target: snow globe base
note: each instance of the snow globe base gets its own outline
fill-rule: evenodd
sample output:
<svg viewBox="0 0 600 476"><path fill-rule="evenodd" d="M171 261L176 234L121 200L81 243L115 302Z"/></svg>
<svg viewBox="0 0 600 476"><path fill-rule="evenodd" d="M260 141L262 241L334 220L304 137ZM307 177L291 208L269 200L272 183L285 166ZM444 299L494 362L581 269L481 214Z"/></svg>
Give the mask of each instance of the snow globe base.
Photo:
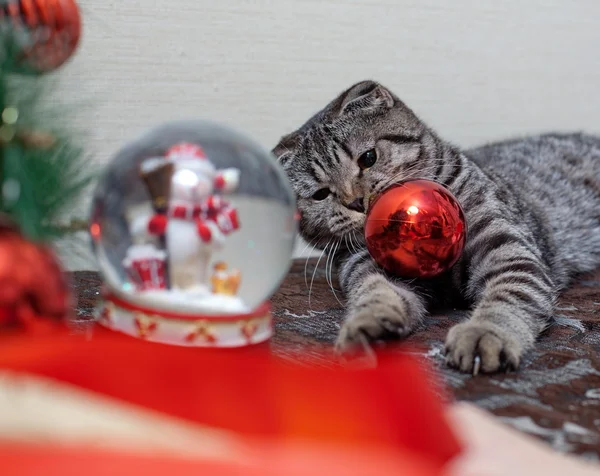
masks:
<svg viewBox="0 0 600 476"><path fill-rule="evenodd" d="M98 323L112 330L151 342L190 347L210 347L233 348L257 344L268 340L272 335L273 325L269 302L265 302L252 312L221 315L203 315L191 312L176 312L139 305L110 292L106 292L102 303L98 308Z"/></svg>

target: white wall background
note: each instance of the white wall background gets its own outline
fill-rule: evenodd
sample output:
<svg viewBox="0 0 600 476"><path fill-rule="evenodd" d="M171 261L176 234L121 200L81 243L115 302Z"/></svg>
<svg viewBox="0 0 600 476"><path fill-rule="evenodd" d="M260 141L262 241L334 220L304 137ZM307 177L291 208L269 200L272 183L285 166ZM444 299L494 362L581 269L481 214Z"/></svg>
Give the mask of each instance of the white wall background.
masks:
<svg viewBox="0 0 600 476"><path fill-rule="evenodd" d="M295 128L343 89L360 79L374 78L387 85L446 138L464 147L513 135L552 130L600 132L600 2L596 0L452 0L120 0L80 0L84 23L81 47L70 64L61 71L62 98L68 102L93 102L93 107L80 110L74 119L90 131L89 148L98 162L105 163L120 146L146 128L171 119L198 117L229 123L271 148L281 135ZM74 267L90 267L89 262L80 260Z"/></svg>

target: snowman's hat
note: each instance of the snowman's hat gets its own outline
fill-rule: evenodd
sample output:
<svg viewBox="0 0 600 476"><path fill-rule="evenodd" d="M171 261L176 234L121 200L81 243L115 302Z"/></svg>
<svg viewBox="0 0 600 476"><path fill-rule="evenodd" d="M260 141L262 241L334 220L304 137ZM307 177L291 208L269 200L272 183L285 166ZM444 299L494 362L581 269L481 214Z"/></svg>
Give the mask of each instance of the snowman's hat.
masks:
<svg viewBox="0 0 600 476"><path fill-rule="evenodd" d="M183 168L192 170L200 174L203 174L211 176L215 174L216 168L212 162L207 157L204 151L199 145L190 143L179 143L169 148L166 153L165 158L174 163L176 168L179 169Z"/></svg>

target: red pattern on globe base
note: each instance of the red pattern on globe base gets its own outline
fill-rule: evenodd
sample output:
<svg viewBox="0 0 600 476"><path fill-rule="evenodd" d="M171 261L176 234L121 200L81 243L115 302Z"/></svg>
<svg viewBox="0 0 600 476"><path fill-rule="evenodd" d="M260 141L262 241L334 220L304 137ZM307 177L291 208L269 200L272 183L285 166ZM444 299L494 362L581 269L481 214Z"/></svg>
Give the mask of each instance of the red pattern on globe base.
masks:
<svg viewBox="0 0 600 476"><path fill-rule="evenodd" d="M463 210L455 197L443 186L430 180L416 179L393 185L374 200L369 209L365 224L365 236L367 248L375 261L388 272L400 277L413 278L432 278L450 269L458 260L463 250L466 236L466 222Z"/></svg>
<svg viewBox="0 0 600 476"><path fill-rule="evenodd" d="M13 28L26 30L30 35L29 44L22 50L22 59L25 66L39 73L52 71L63 65L73 54L77 48L81 34L81 19L79 9L75 0L7 0L0 8L0 22L8 22Z"/></svg>

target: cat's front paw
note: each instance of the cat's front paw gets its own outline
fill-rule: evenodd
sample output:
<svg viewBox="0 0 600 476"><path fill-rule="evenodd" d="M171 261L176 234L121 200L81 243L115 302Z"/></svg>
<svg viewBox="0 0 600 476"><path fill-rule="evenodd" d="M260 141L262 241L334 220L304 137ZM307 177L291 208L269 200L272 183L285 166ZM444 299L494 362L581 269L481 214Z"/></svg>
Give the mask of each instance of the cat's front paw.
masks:
<svg viewBox="0 0 600 476"><path fill-rule="evenodd" d="M493 323L487 322L466 321L451 328L446 339L446 361L449 366L464 372L476 375L480 372L487 373L517 369L523 352L523 347L517 338Z"/></svg>
<svg viewBox="0 0 600 476"><path fill-rule="evenodd" d="M414 327L414 320L402 308L399 296L391 289L389 295L383 300L379 295L377 300L368 301L350 311L339 332L335 347L338 354L347 354L361 349L368 342L379 339L402 338L411 333Z"/></svg>

